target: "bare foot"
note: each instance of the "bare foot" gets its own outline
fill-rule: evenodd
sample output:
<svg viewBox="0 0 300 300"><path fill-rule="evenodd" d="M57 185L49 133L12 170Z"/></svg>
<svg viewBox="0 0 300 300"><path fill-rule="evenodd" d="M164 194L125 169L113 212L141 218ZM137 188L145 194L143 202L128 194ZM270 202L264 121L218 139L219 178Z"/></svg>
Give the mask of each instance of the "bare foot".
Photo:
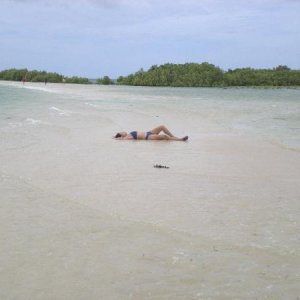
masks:
<svg viewBox="0 0 300 300"><path fill-rule="evenodd" d="M186 137L182 138L183 141L187 141L188 140L188 136L184 136Z"/></svg>

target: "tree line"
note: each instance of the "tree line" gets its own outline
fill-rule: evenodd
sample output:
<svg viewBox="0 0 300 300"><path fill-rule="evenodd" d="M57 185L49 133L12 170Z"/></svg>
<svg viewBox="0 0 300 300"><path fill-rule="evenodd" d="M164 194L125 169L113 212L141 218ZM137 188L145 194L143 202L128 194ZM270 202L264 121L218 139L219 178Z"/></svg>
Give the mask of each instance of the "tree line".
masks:
<svg viewBox="0 0 300 300"><path fill-rule="evenodd" d="M242 86L300 86L300 70L292 70L286 66L281 66L271 69L240 68L232 70L224 71L215 65L205 62L200 64L195 63L177 64L165 64L160 66L154 65L147 72L142 69L135 73L124 77L119 77L116 82L119 84L141 86L161 86L184 87L219 87Z"/></svg>
<svg viewBox="0 0 300 300"><path fill-rule="evenodd" d="M57 73L53 72L39 71L35 70L19 69L6 69L8 70L1 71L0 74L0 80L18 81L29 82L43 82L48 83L46 82L59 83L72 83L85 84L90 83L89 79L87 78L74 76L72 77L67 77Z"/></svg>
<svg viewBox="0 0 300 300"><path fill-rule="evenodd" d="M205 62L200 64L198 63L174 64L153 65L148 71L140 70L127 76L120 76L117 80L113 80L107 76L96 79L96 84L109 85L114 84L140 86L160 86L183 87L219 87L242 86L300 86L300 70L293 70L286 66L280 65L272 69L237 68L237 69L225 71L215 65ZM30 71L26 69L9 69L0 72L0 80L23 81L37 82L70 83L86 84L93 83L87 78L74 76L72 77L66 77L57 73L42 71Z"/></svg>

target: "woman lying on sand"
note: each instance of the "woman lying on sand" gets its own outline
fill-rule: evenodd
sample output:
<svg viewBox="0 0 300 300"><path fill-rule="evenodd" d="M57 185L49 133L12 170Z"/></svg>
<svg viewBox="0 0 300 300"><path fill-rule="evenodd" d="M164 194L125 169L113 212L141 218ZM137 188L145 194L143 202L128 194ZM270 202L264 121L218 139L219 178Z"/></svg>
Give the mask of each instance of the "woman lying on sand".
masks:
<svg viewBox="0 0 300 300"><path fill-rule="evenodd" d="M129 133L125 132L120 132L115 135L115 138L121 140L159 140L180 141L187 141L188 137L189 136L186 136L182 138L177 138L163 125L160 126L155 128L150 131L147 132L133 131ZM160 134L160 132L162 132L165 134Z"/></svg>

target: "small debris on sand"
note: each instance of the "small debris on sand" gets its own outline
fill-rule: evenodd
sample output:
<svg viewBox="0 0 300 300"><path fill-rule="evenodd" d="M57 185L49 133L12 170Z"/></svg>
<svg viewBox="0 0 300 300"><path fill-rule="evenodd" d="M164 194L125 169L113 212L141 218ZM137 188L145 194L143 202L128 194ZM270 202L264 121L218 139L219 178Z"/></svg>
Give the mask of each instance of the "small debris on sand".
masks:
<svg viewBox="0 0 300 300"><path fill-rule="evenodd" d="M153 166L155 167L153 168L162 168L169 169L169 167L167 166L162 165L158 164L157 164Z"/></svg>

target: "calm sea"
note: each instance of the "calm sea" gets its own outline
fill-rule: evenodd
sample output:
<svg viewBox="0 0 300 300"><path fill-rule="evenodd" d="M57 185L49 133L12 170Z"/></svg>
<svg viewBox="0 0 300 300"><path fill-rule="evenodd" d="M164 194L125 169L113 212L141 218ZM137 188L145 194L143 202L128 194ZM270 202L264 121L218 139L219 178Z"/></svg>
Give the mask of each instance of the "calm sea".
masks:
<svg viewBox="0 0 300 300"><path fill-rule="evenodd" d="M87 107L93 108L104 116L103 107L106 113L105 119L115 124L116 128L127 130L135 129L144 130L154 127L158 124L168 122L167 114L176 116L181 122L177 124L166 124L180 131L180 125L184 126L185 132L196 138L207 133L229 130L243 134L250 134L293 149L300 149L300 89L271 89L237 88L223 89L217 88L161 88L139 87L103 87L94 85L84 86L52 85L45 86L38 84L25 87L21 85L15 86L7 86L0 84L0 123L2 128L13 128L33 124L44 123L56 125L52 115L63 116L69 116L68 123L70 123L72 113L79 117L81 113L83 118L87 117ZM118 112L124 110L124 115L129 112L138 113L137 119L129 120L125 118L124 123L120 122L124 116L115 116ZM148 127L143 129L145 120Z"/></svg>

